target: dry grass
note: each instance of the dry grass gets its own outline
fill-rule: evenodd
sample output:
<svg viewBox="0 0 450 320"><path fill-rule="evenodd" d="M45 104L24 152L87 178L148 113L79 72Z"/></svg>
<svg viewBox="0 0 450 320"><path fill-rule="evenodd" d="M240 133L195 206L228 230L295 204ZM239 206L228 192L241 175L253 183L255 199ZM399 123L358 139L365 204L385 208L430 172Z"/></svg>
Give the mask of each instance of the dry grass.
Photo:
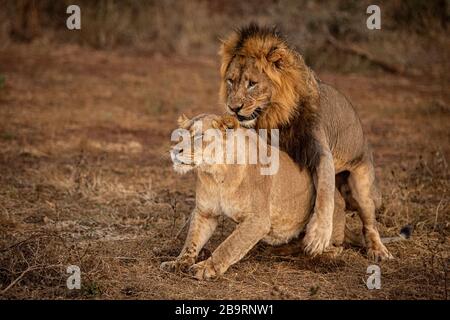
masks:
<svg viewBox="0 0 450 320"><path fill-rule="evenodd" d="M173 173L166 149L178 113L218 112L218 59L166 58L118 51L104 52L69 45L45 47L36 45L11 45L0 53L0 63L5 80L0 96L0 296L7 299L116 298L178 299L182 298L343 299L446 299L448 295L449 231L449 124L450 118L448 83L435 80L404 78L382 75L368 76L321 73L323 79L339 88L355 103L374 149L377 171L384 198L384 206L379 215L381 234L393 235L405 224L412 223L416 229L410 241L388 245L396 259L382 264L382 290L368 290L364 282L368 263L363 252L348 247L335 261L325 258L311 259L301 255L279 256L261 244L217 281L201 282L159 270L159 263L178 254L184 240L185 232L175 239L194 206L194 175L180 176ZM66 268L73 264L80 266L82 273L82 290L68 290ZM225 221L202 255L207 256L232 228L232 224Z"/></svg>

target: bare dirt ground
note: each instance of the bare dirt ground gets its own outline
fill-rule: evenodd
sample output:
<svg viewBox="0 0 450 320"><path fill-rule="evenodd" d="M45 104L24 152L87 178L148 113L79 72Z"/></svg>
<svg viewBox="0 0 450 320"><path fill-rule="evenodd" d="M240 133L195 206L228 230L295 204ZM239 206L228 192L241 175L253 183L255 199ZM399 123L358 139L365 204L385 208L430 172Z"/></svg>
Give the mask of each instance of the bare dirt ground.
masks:
<svg viewBox="0 0 450 320"><path fill-rule="evenodd" d="M179 274L167 273L159 270L160 263L177 255L184 241L185 230L179 234L194 205L195 175L179 176L172 171L168 151L171 131L176 127L176 118L181 112L191 116L201 112L223 112L217 101L218 83L218 58L212 57L191 59L174 57L169 58L117 51L107 52L71 46L14 45L0 52L0 71L7 79L0 91L0 297L36 299L72 298L81 299L340 299L446 299L448 295L450 241L449 178L450 91L448 82L420 78L414 79L382 74L334 74L318 72L323 80L336 86L352 100L362 119L365 130L373 146L384 205L378 216L381 235L395 235L404 224L416 226L411 240L387 245L396 259L381 264L382 286L381 290L368 290L365 284L367 266L371 264L360 249L347 247L337 259L305 257L301 254L280 257L263 245L259 245L217 281L200 282ZM68 264L81 267L82 290L67 290L66 284ZM222 221L217 233L201 255L205 258L233 228L233 223Z"/></svg>

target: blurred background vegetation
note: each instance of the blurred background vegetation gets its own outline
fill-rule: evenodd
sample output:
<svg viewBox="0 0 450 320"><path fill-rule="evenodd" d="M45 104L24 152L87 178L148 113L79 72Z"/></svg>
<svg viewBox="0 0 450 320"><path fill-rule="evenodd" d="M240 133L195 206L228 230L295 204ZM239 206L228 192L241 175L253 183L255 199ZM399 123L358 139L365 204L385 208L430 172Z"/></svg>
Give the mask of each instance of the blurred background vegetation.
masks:
<svg viewBox="0 0 450 320"><path fill-rule="evenodd" d="M0 0L0 47L15 42L41 42L45 44L75 43L104 50L119 48L168 55L216 55L220 39L233 29L251 21L269 25L277 25L287 35L290 42L299 49L313 67L348 72L378 67L385 62L398 67L402 71L410 69L433 75L447 74L450 45L448 31L450 0L406 0L376 1L381 8L382 30L367 30L366 25L366 8L375 1L327 0L318 1L306 0L251 0L247 1L233 0L192 0L188 1L166 0L157 1L119 0L80 0L74 1L70 0ZM82 27L80 31L68 31L65 26L67 5L76 3L81 7ZM331 43L330 38L339 42Z"/></svg>

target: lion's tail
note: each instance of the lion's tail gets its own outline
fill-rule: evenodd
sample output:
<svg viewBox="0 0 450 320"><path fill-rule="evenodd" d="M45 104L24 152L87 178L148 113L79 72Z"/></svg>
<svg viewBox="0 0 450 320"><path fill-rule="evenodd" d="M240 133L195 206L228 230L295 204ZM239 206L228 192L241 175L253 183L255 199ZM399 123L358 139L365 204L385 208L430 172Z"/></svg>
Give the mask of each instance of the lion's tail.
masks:
<svg viewBox="0 0 450 320"><path fill-rule="evenodd" d="M365 243L364 238L362 233L357 233L352 230L346 225L345 230L345 238L344 242L354 246L361 247L365 247ZM382 243L388 243L406 240L410 238L412 234L413 230L413 225L407 225L402 227L400 231L399 235L392 237L382 237L381 239Z"/></svg>

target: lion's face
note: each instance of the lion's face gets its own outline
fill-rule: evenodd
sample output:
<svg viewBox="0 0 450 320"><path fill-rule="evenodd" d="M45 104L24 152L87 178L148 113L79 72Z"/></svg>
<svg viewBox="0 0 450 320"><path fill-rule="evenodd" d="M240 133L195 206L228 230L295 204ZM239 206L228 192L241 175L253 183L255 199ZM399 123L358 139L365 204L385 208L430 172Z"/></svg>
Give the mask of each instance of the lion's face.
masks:
<svg viewBox="0 0 450 320"><path fill-rule="evenodd" d="M276 128L288 124L297 107L301 103L311 104L318 97L317 84L312 73L306 65L302 57L295 50L291 49L282 37L274 29L262 28L252 24L247 27L234 32L222 43L220 51L221 61L221 82L220 97L228 112L234 115L243 127Z"/></svg>
<svg viewBox="0 0 450 320"><path fill-rule="evenodd" d="M226 72L224 79L226 90L226 101L225 101L227 112L235 116L239 121L242 126L249 128L254 127L258 118L270 104L272 83L266 74L257 67L254 59L240 56L236 56L230 64Z"/></svg>

